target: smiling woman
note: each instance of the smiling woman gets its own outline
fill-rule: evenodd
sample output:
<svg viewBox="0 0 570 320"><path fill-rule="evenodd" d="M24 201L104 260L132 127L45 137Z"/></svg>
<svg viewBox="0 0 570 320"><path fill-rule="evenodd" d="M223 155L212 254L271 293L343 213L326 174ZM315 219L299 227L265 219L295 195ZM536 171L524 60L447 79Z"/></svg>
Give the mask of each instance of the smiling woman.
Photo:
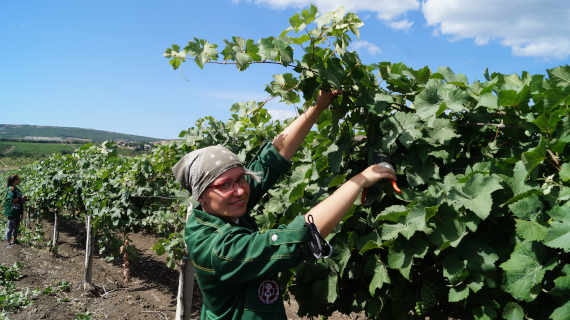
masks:
<svg viewBox="0 0 570 320"><path fill-rule="evenodd" d="M270 143L266 144L247 167L239 161L237 156L223 146L212 146L196 150L184 156L173 168L173 173L182 186L189 190L199 206L191 211L185 230L185 241L191 261L196 270L198 283L203 295L202 319L286 319L277 273L298 265L307 259L328 257L333 250L324 239L339 222L362 190L385 178L395 180L394 170L378 165L372 165L346 182L331 195L304 214L300 215L287 225L283 225L276 229L260 232L253 218L248 213L265 193L290 166L291 159L322 111L329 107L331 100L341 92L335 91L318 95L317 103L294 121Z"/></svg>

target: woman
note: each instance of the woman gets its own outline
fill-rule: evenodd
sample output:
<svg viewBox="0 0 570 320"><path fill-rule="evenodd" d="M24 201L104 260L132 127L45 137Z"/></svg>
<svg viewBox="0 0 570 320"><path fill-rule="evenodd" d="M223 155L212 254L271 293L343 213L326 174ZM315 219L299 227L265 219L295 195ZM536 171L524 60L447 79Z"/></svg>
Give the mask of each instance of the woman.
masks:
<svg viewBox="0 0 570 320"><path fill-rule="evenodd" d="M296 218L288 225L260 233L253 218L247 214L255 205L261 197L290 166L290 161L320 114L340 92L334 91L319 95L316 105L310 108L287 127L271 143L267 143L248 166L244 167L233 153L221 146L206 147L187 154L173 168L173 172L179 182L191 192L192 196L200 205L192 211L185 228L185 241L191 261L196 270L198 284L202 292L203 300L201 319L286 319L280 288L275 280L277 273L294 267L313 255L317 257L330 255L328 244L323 240L341 220L361 191L382 179L396 179L394 169L372 165L343 184L334 193L303 215Z"/></svg>
<svg viewBox="0 0 570 320"><path fill-rule="evenodd" d="M8 224L6 234L6 241L11 245L18 243L17 240L18 230L21 218L23 211L23 204L27 199L22 195L21 191L17 187L21 181L18 175L10 175L7 180L7 185L8 189L6 193L4 214L8 219Z"/></svg>

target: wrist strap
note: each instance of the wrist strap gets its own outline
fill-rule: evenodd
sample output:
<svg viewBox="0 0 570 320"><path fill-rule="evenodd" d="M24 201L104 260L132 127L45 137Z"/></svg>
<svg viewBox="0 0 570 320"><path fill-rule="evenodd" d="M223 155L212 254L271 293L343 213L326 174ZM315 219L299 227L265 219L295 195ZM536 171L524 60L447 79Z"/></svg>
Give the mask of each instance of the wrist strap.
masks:
<svg viewBox="0 0 570 320"><path fill-rule="evenodd" d="M332 253L332 247L321 235L314 223L314 219L312 215L308 215L308 221L307 225L309 229L310 233L310 239L308 245L313 255L317 259L324 258L328 258Z"/></svg>

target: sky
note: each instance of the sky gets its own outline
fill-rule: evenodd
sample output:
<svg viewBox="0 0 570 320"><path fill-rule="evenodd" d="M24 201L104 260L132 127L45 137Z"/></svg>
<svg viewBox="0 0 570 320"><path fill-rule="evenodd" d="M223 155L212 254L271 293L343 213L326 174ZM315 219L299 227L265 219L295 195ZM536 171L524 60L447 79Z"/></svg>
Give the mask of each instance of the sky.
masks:
<svg viewBox="0 0 570 320"><path fill-rule="evenodd" d="M266 98L265 87L274 74L288 72L284 67L269 65L255 65L243 72L226 65L207 65L202 70L192 63L186 63L178 70L174 71L163 56L164 50L175 43L183 46L196 36L220 44L234 35L257 40L263 37L276 36L288 26L289 17L313 3L323 12L342 6L349 11L357 13L364 23L360 37L352 45L366 64L383 61L402 62L413 68L448 66L455 72L467 75L469 81L482 80L485 67L491 72L518 73L525 70L533 74L570 62L570 0L335 0L180 0L162 1L152 0L99 1L29 0L25 1L1 1L0 6L0 123L66 126L106 130L169 139L192 126L197 119L209 115L221 120L229 118L232 103ZM266 106L275 117L285 117L293 114L296 107L273 101Z"/></svg>

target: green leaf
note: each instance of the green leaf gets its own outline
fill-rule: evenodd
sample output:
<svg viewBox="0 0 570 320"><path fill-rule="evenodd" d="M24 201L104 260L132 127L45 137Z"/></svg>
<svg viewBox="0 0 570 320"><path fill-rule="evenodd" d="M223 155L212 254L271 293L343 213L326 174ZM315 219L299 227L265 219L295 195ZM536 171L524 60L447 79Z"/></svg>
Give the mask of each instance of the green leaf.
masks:
<svg viewBox="0 0 570 320"><path fill-rule="evenodd" d="M563 165L562 163L561 169L559 173L560 179L565 182L566 182L570 181L570 163L564 163Z"/></svg>
<svg viewBox="0 0 570 320"><path fill-rule="evenodd" d="M324 298L325 303L334 303L338 296L337 288L338 286L338 276L335 274L329 274L326 278L318 280L313 283L312 288L313 296L315 297Z"/></svg>
<svg viewBox="0 0 570 320"><path fill-rule="evenodd" d="M480 218L484 220L489 216L493 202L491 195L494 191L502 189L499 178L493 175L485 175L478 173L472 176L467 182L463 188L463 192L470 198L458 197L457 201L462 204L465 208L469 209L475 213Z"/></svg>
<svg viewBox="0 0 570 320"><path fill-rule="evenodd" d="M568 214L570 211L570 202L566 202L566 204L562 206L557 206L547 213L555 220L551 224L549 229L544 239L544 244L549 247L554 248L563 249L567 252L570 251L570 214Z"/></svg>
<svg viewBox="0 0 570 320"><path fill-rule="evenodd" d="M532 189L532 187L528 186L526 182L529 172L525 165L524 161L518 161L515 165L513 172L513 176L512 180L507 179L511 187L514 194L517 195L528 191Z"/></svg>
<svg viewBox="0 0 570 320"><path fill-rule="evenodd" d="M536 147L530 149L526 152L523 153L522 158L524 164L528 173L532 172L538 165L544 161L546 152L546 143L545 139L541 137L539 143Z"/></svg>
<svg viewBox="0 0 570 320"><path fill-rule="evenodd" d="M550 78L559 86L562 87L568 87L570 84L570 65L567 65L563 66L557 67L553 69L547 70Z"/></svg>
<svg viewBox="0 0 570 320"><path fill-rule="evenodd" d="M162 241L158 241L153 247L153 249L156 253L156 254L160 256L164 254L166 251Z"/></svg>
<svg viewBox="0 0 570 320"><path fill-rule="evenodd" d="M376 289L381 289L384 284L390 284L390 280L386 266L381 262L383 261L378 260L376 266L374 270L374 274L370 283L369 287L369 291L371 296L374 296L375 294Z"/></svg>
<svg viewBox="0 0 570 320"><path fill-rule="evenodd" d="M297 32L300 30L302 30L301 27L303 28L305 27L303 19L301 19L301 17L298 13L290 17L289 22L290 24L295 30Z"/></svg>
<svg viewBox="0 0 570 320"><path fill-rule="evenodd" d="M279 51L273 43L275 39L274 37L271 37L267 38L262 38L259 43L259 55L261 56L262 60L268 60L273 61L277 60L279 55Z"/></svg>
<svg viewBox="0 0 570 320"><path fill-rule="evenodd" d="M533 241L540 241L544 239L548 231L548 228L536 222L517 219L515 219L516 227L516 232L519 237L526 240Z"/></svg>
<svg viewBox="0 0 570 320"><path fill-rule="evenodd" d="M509 205L508 207L514 215L522 219L534 220L536 216L540 213L543 208L543 204L539 197L535 194L532 189L528 194L528 196Z"/></svg>
<svg viewBox="0 0 570 320"><path fill-rule="evenodd" d="M505 290L518 300L529 302L533 301L538 295L540 291L540 285L547 269L538 261L536 250L538 250L536 242L526 241L516 243L515 249L508 260L499 266L504 270L506 279Z"/></svg>
<svg viewBox="0 0 570 320"><path fill-rule="evenodd" d="M565 201L570 200L570 187L568 187L562 186L559 193L558 198L559 201Z"/></svg>
<svg viewBox="0 0 570 320"><path fill-rule="evenodd" d="M432 144L439 145L443 145L450 140L459 136L455 131L450 120L446 119L435 119L431 125L430 132L429 136L425 137L426 141Z"/></svg>
<svg viewBox="0 0 570 320"><path fill-rule="evenodd" d="M346 181L346 176L343 174L339 174L341 175L337 175L329 182L328 187L330 188L335 187L342 184Z"/></svg>
<svg viewBox="0 0 570 320"><path fill-rule="evenodd" d="M501 106L516 106L518 103L518 95L516 91L512 90L503 90L498 92L498 104Z"/></svg>
<svg viewBox="0 0 570 320"><path fill-rule="evenodd" d="M447 206L443 206L443 208L439 210L439 214L433 218L432 223L435 223L432 229L434 230L429 236L430 241L436 245L440 250L444 250L449 247L456 247L464 237L468 234L466 228L465 223L461 217L451 208ZM439 254L437 250L435 254Z"/></svg>
<svg viewBox="0 0 570 320"><path fill-rule="evenodd" d="M338 145L333 143L329 147L323 154L327 156L328 160L329 167L330 167L332 172L337 173L340 171L340 167L342 162L342 151L340 150L339 149Z"/></svg>
<svg viewBox="0 0 570 320"><path fill-rule="evenodd" d="M400 205L393 205L391 206L386 208L376 217L376 221L382 221L399 222L400 218L407 215L408 214L408 210L409 209L404 206Z"/></svg>
<svg viewBox="0 0 570 320"><path fill-rule="evenodd" d="M416 114L411 113L401 112L396 112L390 119L400 131L399 141L406 146L410 146L413 142L422 137L422 132L418 129L422 127Z"/></svg>
<svg viewBox="0 0 570 320"><path fill-rule="evenodd" d="M468 81L466 76L462 74L456 74L448 67L438 67L437 72L438 73L442 75L447 82L454 82L461 83L467 85L468 85Z"/></svg>
<svg viewBox="0 0 570 320"><path fill-rule="evenodd" d="M492 93L485 93L480 96L479 99L477 106L478 107L482 106L492 110L497 109L498 105L498 97Z"/></svg>
<svg viewBox="0 0 570 320"><path fill-rule="evenodd" d="M336 270L340 276L342 276L350 259L351 255L351 249L349 243L346 241L342 241L341 243L337 242L333 242L334 249L332 255L330 259L336 263L337 268Z"/></svg>
<svg viewBox="0 0 570 320"><path fill-rule="evenodd" d="M368 240L362 247L359 251L360 256L361 255L364 255L367 251L380 248L381 246L381 245L378 241L372 240Z"/></svg>
<svg viewBox="0 0 570 320"><path fill-rule="evenodd" d="M382 240L391 240L396 238L399 234L403 235L407 239L411 239L414 234L418 231L422 231L428 234L431 230L426 223L426 212L424 208L419 207L415 207L410 210L405 218L405 221L401 223L391 224L387 223L383 225L382 230Z"/></svg>
<svg viewBox="0 0 570 320"><path fill-rule="evenodd" d="M503 309L502 317L507 320L524 320L524 311L522 307L518 304L514 302L508 302L505 306L504 311Z"/></svg>
<svg viewBox="0 0 570 320"><path fill-rule="evenodd" d="M410 280L410 273L414 258L423 258L428 251L429 245L424 239L419 236L416 236L408 241L401 240L401 238L397 239L389 250L388 257L388 267L392 269L397 269L406 279Z"/></svg>
<svg viewBox="0 0 570 320"><path fill-rule="evenodd" d="M247 53L243 52L237 52L235 58L237 60L235 60L240 71L242 71L246 69L249 64L251 60L250 56Z"/></svg>
<svg viewBox="0 0 570 320"><path fill-rule="evenodd" d="M289 196L289 200L290 202L294 202L300 199L304 196L304 192L306 187L306 183L301 183L294 187Z"/></svg>
<svg viewBox="0 0 570 320"><path fill-rule="evenodd" d="M448 279L450 283L454 285L458 284L466 279L469 274L467 267L467 263L464 259L460 257L457 251L454 251L444 257L443 264L443 276Z"/></svg>
<svg viewBox="0 0 570 320"><path fill-rule="evenodd" d="M451 302L457 302L461 301L465 299L469 296L469 289L466 285L462 285L458 287L453 287L449 290L448 301Z"/></svg>
<svg viewBox="0 0 570 320"><path fill-rule="evenodd" d="M422 119L435 118L440 106L444 99L440 91L443 85L442 81L438 79L430 79L427 83L425 87L415 98L414 102L414 106L418 115Z"/></svg>
<svg viewBox="0 0 570 320"><path fill-rule="evenodd" d="M570 301L567 301L565 304L555 309L553 313L550 315L549 319L554 320L570 320Z"/></svg>
<svg viewBox="0 0 570 320"><path fill-rule="evenodd" d="M563 297L570 296L570 264L566 264L562 270L565 275L557 278L554 281L555 286L552 290L552 295Z"/></svg>
<svg viewBox="0 0 570 320"><path fill-rule="evenodd" d="M202 39L194 38L194 41L190 41L185 49L191 55L189 56L195 57L195 61L197 65L201 68L203 68L205 64L211 60L217 60L218 55L217 46L218 45L210 43L206 40Z"/></svg>
<svg viewBox="0 0 570 320"><path fill-rule="evenodd" d="M494 305L490 304L485 304L483 305L477 306L473 311L473 319L476 320L496 320L498 315L497 313L497 309Z"/></svg>

